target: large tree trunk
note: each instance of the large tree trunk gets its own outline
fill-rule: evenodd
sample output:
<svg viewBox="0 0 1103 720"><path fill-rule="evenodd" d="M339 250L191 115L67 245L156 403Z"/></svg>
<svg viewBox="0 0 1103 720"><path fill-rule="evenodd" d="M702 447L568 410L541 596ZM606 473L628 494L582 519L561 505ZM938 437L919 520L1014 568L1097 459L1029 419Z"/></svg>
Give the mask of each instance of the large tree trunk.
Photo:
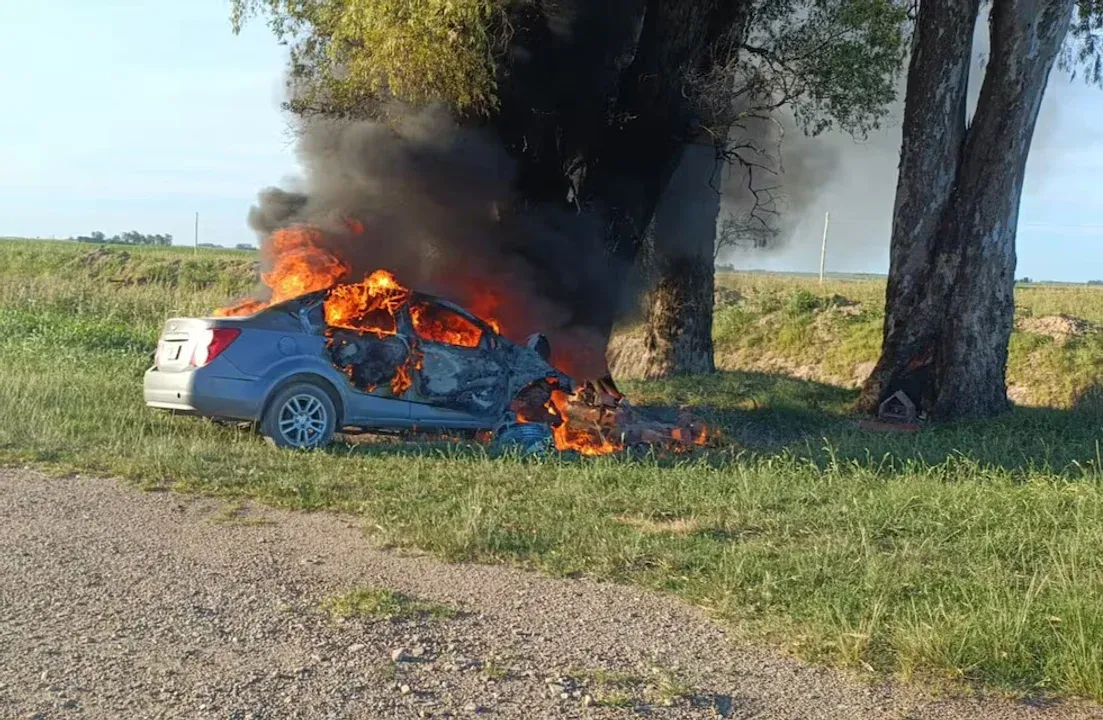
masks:
<svg viewBox="0 0 1103 720"><path fill-rule="evenodd" d="M604 220L607 249L618 272L608 281L619 286L619 298L636 298L636 288L627 287L645 234L667 185L680 163L687 143L697 135L699 120L683 85L687 71L707 67L711 44L734 27L746 27L752 5L742 0L720 4L711 0L648 0L634 59L623 74L610 121L586 169L582 196ZM677 355L677 363L696 355L689 367L701 368L703 357L711 368L711 339L706 339L707 348L688 340L711 334L711 316L686 320L672 316L674 308L699 306L696 297L708 292L711 312L712 260L710 248L705 265L690 260L696 253L670 253L664 294L669 301L658 314L669 322L656 338L659 345L684 337L669 348ZM608 337L621 308L612 306L598 324L597 332ZM686 275L675 280L673 272L685 270ZM667 234L670 245L676 244L677 237Z"/></svg>
<svg viewBox="0 0 1103 720"><path fill-rule="evenodd" d="M655 286L651 294L646 339L647 356L645 375L650 379L682 374L701 374L715 371L712 340L714 273L714 244L720 203L718 162L714 145L691 144L684 149L679 166L671 178L655 212L653 226Z"/></svg>
<svg viewBox="0 0 1103 720"><path fill-rule="evenodd" d="M882 356L862 391L859 408L871 412L890 394L903 389L922 409L941 419L990 416L1007 408L1005 373L1008 342L1012 326L1016 226L1025 164L1038 111L1051 67L1068 28L1074 0L996 0L991 11L991 54L971 127L966 127L965 96L978 0L932 0L922 3L908 81L900 169L894 218Z"/></svg>
<svg viewBox="0 0 1103 720"><path fill-rule="evenodd" d="M636 260L647 228L669 180L678 165L692 125L692 109L680 88L684 73L702 54L708 26L701 16L713 10L710 0L648 0L634 57L622 75L608 122L589 156L581 189L582 200L601 219L610 268L607 290L614 301L595 314L593 308L587 308L587 316L593 321L594 335L607 343L617 320L637 293L631 282L635 278Z"/></svg>

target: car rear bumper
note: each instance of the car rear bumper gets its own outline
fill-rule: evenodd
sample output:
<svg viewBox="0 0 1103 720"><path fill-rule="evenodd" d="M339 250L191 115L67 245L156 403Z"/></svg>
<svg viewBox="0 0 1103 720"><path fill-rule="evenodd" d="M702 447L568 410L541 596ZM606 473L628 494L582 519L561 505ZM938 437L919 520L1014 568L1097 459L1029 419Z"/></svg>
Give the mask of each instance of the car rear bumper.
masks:
<svg viewBox="0 0 1103 720"><path fill-rule="evenodd" d="M144 399L147 406L179 412L242 420L258 420L262 408L264 393L256 379L222 375L212 368L204 368L175 372L165 372L153 367L146 371L144 378Z"/></svg>

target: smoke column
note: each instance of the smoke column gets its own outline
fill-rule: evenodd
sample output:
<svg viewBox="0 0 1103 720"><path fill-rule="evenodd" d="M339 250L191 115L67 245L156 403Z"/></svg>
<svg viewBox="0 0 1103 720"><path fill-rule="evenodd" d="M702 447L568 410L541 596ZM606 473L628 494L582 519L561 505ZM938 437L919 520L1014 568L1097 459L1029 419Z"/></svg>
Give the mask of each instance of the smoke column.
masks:
<svg viewBox="0 0 1103 720"><path fill-rule="evenodd" d="M562 209L519 203L512 189L515 168L495 135L456 126L442 110L404 118L396 127L372 122L314 121L303 126L298 148L304 175L301 189L265 188L249 215L249 224L259 235L263 252L271 262L270 234L279 229L305 223L323 232L322 244L350 267L354 281L381 267L394 272L400 281L418 290L445 297L499 322L506 337L522 341L532 332L544 332L551 341L554 361L565 371L579 378L603 376L605 338L593 330L591 314L601 307L633 305L609 294L609 274L615 270L604 252L600 233L589 217Z"/></svg>

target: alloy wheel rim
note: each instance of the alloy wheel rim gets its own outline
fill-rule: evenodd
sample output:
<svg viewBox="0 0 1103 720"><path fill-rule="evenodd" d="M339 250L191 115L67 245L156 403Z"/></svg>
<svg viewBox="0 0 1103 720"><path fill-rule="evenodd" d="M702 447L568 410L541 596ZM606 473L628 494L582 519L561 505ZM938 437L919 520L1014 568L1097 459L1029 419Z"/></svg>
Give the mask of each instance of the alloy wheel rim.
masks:
<svg viewBox="0 0 1103 720"><path fill-rule="evenodd" d="M302 393L293 396L284 403L279 415L279 431L288 442L298 447L312 447L319 442L325 430L328 418L326 409L319 399L310 394Z"/></svg>

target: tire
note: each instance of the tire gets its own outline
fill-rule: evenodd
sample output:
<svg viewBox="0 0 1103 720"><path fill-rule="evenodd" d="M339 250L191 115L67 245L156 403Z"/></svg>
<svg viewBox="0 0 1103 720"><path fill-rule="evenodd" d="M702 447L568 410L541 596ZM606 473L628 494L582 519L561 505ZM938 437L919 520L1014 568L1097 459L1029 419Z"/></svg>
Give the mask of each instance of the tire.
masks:
<svg viewBox="0 0 1103 720"><path fill-rule="evenodd" d="M261 422L261 433L272 443L278 447L301 449L310 449L327 446L332 440L337 426L337 412L333 400L323 388L308 382L298 382L279 390L268 405Z"/></svg>

